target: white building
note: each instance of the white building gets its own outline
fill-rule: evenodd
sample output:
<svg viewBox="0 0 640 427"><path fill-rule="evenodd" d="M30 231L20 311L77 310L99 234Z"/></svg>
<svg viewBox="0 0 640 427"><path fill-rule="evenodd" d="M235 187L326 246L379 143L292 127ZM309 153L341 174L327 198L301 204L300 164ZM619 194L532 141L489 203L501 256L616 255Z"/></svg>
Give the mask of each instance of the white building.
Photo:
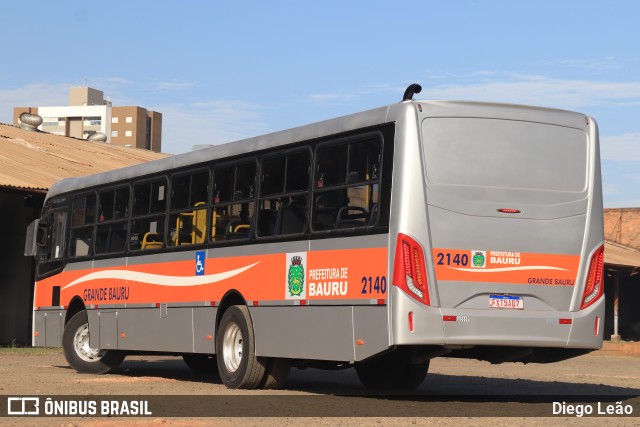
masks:
<svg viewBox="0 0 640 427"><path fill-rule="evenodd" d="M106 135L106 142L118 145L146 149L157 152L161 152L162 114L139 107L112 107L112 103L104 99L104 95L102 91L84 86L70 88L69 106L43 107L15 107L13 121L15 126L20 125L20 115L25 112L39 115L44 120L38 129L49 133L82 139L88 139L91 134L100 132Z"/></svg>
<svg viewBox="0 0 640 427"><path fill-rule="evenodd" d="M110 106L104 105L97 105L93 106L73 106L51 107L38 107L38 114L43 118L43 122L39 129L50 133L65 136L86 139L93 133L97 132L101 132L107 136L107 143L111 143L111 110Z"/></svg>

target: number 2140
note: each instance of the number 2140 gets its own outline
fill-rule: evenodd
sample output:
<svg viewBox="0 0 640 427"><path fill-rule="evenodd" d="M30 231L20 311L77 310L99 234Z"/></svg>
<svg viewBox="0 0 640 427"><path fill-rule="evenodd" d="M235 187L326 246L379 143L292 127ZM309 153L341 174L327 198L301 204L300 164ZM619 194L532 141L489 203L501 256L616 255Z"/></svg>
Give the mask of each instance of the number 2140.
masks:
<svg viewBox="0 0 640 427"><path fill-rule="evenodd" d="M362 288L361 294L385 294L387 289L387 280L385 276L381 276L371 277L372 276L365 277L367 276L361 278Z"/></svg>

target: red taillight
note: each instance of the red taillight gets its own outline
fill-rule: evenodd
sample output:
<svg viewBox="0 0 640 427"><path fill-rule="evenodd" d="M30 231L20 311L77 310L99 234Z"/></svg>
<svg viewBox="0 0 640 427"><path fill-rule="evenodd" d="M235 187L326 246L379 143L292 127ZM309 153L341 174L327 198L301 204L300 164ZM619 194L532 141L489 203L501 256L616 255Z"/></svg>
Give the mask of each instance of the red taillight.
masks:
<svg viewBox="0 0 640 427"><path fill-rule="evenodd" d="M430 305L427 276L426 276L424 255L421 247L416 241L403 234L398 234L394 266L393 285L402 289L409 295L415 299L427 305Z"/></svg>
<svg viewBox="0 0 640 427"><path fill-rule="evenodd" d="M590 264L581 306L580 310L586 308L598 300L604 294L604 278L603 274L604 262L604 246L601 246L592 256Z"/></svg>

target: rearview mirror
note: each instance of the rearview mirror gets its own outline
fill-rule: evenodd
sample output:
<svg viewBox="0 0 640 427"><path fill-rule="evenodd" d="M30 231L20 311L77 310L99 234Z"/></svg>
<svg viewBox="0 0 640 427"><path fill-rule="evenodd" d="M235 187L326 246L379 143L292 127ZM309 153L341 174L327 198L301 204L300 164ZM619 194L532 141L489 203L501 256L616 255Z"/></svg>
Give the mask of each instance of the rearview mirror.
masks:
<svg viewBox="0 0 640 427"><path fill-rule="evenodd" d="M47 232L47 228L45 223L41 223L39 219L36 219L28 226L26 235L24 255L36 257L38 247L45 246L46 242Z"/></svg>

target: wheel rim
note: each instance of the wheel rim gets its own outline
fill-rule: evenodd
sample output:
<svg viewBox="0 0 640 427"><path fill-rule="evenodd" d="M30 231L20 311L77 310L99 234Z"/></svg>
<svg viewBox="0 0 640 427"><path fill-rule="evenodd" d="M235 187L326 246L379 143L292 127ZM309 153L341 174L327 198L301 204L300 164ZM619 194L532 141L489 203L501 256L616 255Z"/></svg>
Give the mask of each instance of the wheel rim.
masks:
<svg viewBox="0 0 640 427"><path fill-rule="evenodd" d="M104 350L96 349L89 347L89 329L88 324L84 324L77 329L74 335L73 343L76 354L83 360L89 362L95 362L101 359L105 352Z"/></svg>
<svg viewBox="0 0 640 427"><path fill-rule="evenodd" d="M232 322L225 331L223 341L223 359L225 367L229 372L236 372L240 365L243 355L243 337L242 332L238 325Z"/></svg>

